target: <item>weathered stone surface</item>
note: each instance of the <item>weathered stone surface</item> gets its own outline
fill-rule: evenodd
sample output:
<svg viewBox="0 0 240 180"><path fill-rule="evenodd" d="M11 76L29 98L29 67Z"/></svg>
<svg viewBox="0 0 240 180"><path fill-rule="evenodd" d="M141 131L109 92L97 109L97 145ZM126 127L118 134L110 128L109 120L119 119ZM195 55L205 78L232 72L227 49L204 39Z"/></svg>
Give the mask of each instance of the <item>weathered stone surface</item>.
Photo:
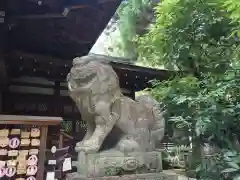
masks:
<svg viewBox="0 0 240 180"><path fill-rule="evenodd" d="M137 174L131 175L117 176L99 177L95 177L91 178L81 177L76 173L74 175L74 173L67 176L66 180L178 180L178 176L175 174L158 173L148 174Z"/></svg>
<svg viewBox="0 0 240 180"><path fill-rule="evenodd" d="M104 151L99 153L89 154L83 152L79 152L77 168L79 174L89 177L93 176L97 176L116 175L125 172L130 172L134 174L136 173L159 172L162 170L162 163L161 152L140 152L124 153L117 151L113 149L113 150Z"/></svg>
<svg viewBox="0 0 240 180"><path fill-rule="evenodd" d="M102 146L105 139L111 132L114 127L116 127L121 131L116 138L115 136L116 143L114 147L121 152L144 152L153 151L156 143L162 139L164 135L165 121L162 115L162 111L158 102L149 96L146 95L137 97L135 101L123 95L120 88L118 76L110 65L99 60L96 60L94 56L85 56L80 58L75 58L73 61L73 66L67 78L69 92L71 97L75 102L81 113L82 117L87 123L87 132L83 140L77 144L76 149L78 152L83 151L89 153L95 153L99 151Z"/></svg>
<svg viewBox="0 0 240 180"><path fill-rule="evenodd" d="M107 176L123 174L128 172L137 173L157 172L161 169L161 158L158 153L154 152L155 146L164 136L165 121L159 103L151 97L146 95L137 97L135 101L123 95L120 88L118 76L110 65L99 60L94 59L94 56L86 56L73 59L73 65L67 78L69 92L71 97L75 102L81 113L82 118L86 121L87 131L83 140L77 144L75 150L79 153L78 160L78 173L87 177L106 176L106 169L108 168ZM111 148L106 146L106 139L112 134L117 130L112 139L113 144ZM106 151L101 151L104 147Z"/></svg>

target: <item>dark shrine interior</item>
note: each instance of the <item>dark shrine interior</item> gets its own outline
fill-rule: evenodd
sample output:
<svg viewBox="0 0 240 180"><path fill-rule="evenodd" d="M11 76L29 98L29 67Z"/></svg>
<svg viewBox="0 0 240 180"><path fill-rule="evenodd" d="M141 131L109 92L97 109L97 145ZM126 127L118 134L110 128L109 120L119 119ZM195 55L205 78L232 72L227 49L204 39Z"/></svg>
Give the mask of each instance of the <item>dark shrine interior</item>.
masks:
<svg viewBox="0 0 240 180"><path fill-rule="evenodd" d="M21 113L13 109L12 104L16 104L16 100L26 95L10 92L9 87L14 85L38 87L41 88L53 88L54 92L51 98L53 103L60 101L60 90L66 90L66 86L61 86L65 81L66 76L71 66L73 57L87 55L99 36L102 32L120 4L122 0L21 0L1 0L0 8L2 22L0 27L1 33L1 68L6 70L6 74L1 75L4 93L11 93L11 96L2 96L8 100L3 101L3 112L16 114ZM165 71L161 71L148 68L139 67L129 64L120 63L113 60L110 62L119 76L121 87L128 90L128 95L134 98L134 92L144 89L148 86L148 81L152 79L165 79L169 74ZM54 83L50 85L38 82L16 82L16 78L25 77L34 77L43 78ZM52 111L51 107L49 113L39 114L51 116L61 116L62 114L57 110ZM45 99L39 95L28 93L27 96L31 96L35 99ZM30 115L37 113L33 111L29 111ZM14 102L10 101L14 98ZM105 58L104 56L99 58Z"/></svg>
<svg viewBox="0 0 240 180"><path fill-rule="evenodd" d="M87 55L115 12L122 0L1 0L0 4L0 100L1 104L0 108L1 114L48 116L64 117L65 123L65 129L73 138L75 132L84 134L83 130L78 129L80 125L80 115L72 100L68 97L65 79L71 67L73 57ZM120 78L120 86L125 90L124 94L133 98L135 97L135 92L142 90L149 86L149 80L155 79L162 80L168 78L170 73L163 70L157 70L149 68L139 67L131 64L121 63L121 59L95 55L99 58L108 59Z"/></svg>

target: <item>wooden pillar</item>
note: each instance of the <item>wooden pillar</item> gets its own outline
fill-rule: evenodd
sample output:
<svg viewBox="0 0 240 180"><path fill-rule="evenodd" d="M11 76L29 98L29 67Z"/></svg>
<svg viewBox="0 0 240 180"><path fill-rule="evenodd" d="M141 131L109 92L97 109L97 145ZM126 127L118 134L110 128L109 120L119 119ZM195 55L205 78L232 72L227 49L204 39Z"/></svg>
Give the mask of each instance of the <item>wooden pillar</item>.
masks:
<svg viewBox="0 0 240 180"><path fill-rule="evenodd" d="M2 99L4 87L5 87L7 78L6 67L4 59L4 55L6 42L7 30L6 16L7 4L7 0L1 0L0 3L0 114L2 113L3 107L3 99Z"/></svg>
<svg viewBox="0 0 240 180"><path fill-rule="evenodd" d="M40 142L41 142L40 146L39 159L42 161L39 161L38 166L39 168L37 174L37 178L35 179L39 180L37 179L42 180L44 180L44 171L45 167L44 169L45 163L46 143L47 140L48 126L42 126L41 129L41 135Z"/></svg>
<svg viewBox="0 0 240 180"><path fill-rule="evenodd" d="M60 104L59 106L60 100L59 102L60 96L60 82L56 81L54 87L54 92L53 107L54 115L57 116L59 115L60 109Z"/></svg>
<svg viewBox="0 0 240 180"><path fill-rule="evenodd" d="M0 113L1 115L3 110L2 107L3 102L2 97L2 92L0 90Z"/></svg>
<svg viewBox="0 0 240 180"><path fill-rule="evenodd" d="M60 130L59 143L58 148L63 148L64 140L63 132L64 132L61 128Z"/></svg>
<svg viewBox="0 0 240 180"><path fill-rule="evenodd" d="M3 93L5 89L6 91L7 83L7 77L6 66L4 60L1 56L1 52L0 55L0 114L2 113L3 109Z"/></svg>
<svg viewBox="0 0 240 180"><path fill-rule="evenodd" d="M4 50L5 41L6 35L7 26L6 21L6 12L7 4L7 0L1 0L0 3L0 53L2 54Z"/></svg>

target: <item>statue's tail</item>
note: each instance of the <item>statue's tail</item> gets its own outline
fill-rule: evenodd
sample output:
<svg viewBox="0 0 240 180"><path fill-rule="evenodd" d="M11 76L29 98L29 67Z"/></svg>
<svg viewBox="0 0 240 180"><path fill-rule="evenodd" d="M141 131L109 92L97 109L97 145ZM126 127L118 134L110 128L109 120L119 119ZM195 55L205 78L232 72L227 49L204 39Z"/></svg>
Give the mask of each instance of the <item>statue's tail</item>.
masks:
<svg viewBox="0 0 240 180"><path fill-rule="evenodd" d="M151 134L153 139L154 139L155 143L161 143L159 142L163 139L165 130L165 120L163 116L164 111L163 110L160 106L160 103L158 102L150 96L148 95L143 95L136 97L136 101L141 102L139 103L143 104L152 109L153 114L155 119L155 122L151 130Z"/></svg>

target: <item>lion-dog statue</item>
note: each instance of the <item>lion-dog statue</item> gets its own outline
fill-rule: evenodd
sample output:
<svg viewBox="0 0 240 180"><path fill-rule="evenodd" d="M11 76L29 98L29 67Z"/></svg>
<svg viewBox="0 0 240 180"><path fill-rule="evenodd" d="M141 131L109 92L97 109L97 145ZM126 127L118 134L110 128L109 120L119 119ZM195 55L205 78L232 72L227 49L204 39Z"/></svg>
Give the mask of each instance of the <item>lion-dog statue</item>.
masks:
<svg viewBox="0 0 240 180"><path fill-rule="evenodd" d="M74 101L79 109L82 118L86 121L87 131L82 141L77 144L75 149L79 152L81 151L89 153L95 153L99 151L105 139L114 127L115 126L121 130L121 137L115 148L122 152L147 152L152 151L155 147L156 143L159 143L163 139L165 123L163 116L162 111L158 102L149 96L145 95L137 97L135 101L123 95L120 88L119 79L112 67L108 63L96 58L92 55L88 55L80 58L76 57L73 61L73 65L67 77L68 88L71 97Z"/></svg>

